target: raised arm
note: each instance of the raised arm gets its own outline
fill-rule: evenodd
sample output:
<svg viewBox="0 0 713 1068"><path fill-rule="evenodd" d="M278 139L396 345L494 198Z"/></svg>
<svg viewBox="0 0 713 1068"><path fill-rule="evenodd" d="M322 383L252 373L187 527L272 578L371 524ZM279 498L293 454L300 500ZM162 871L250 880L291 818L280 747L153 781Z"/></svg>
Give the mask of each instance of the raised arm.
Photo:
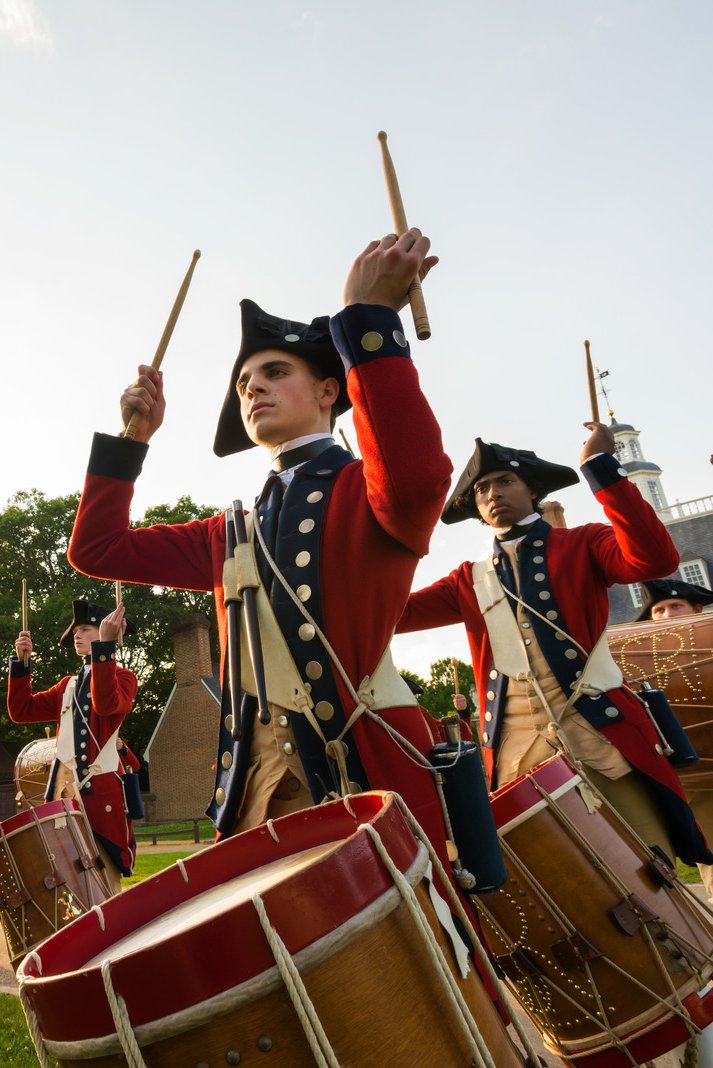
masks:
<svg viewBox="0 0 713 1068"><path fill-rule="evenodd" d="M469 568L470 564L463 564L448 575L429 586L411 593L403 614L396 628L396 633L404 633L438 628L464 622L458 596L459 580L464 569Z"/></svg>
<svg viewBox="0 0 713 1068"><path fill-rule="evenodd" d="M375 517L385 531L420 557L425 554L448 489L452 466L444 451L439 427L422 391L397 311L406 303L408 287L417 273L424 277L438 259L427 255L431 242L414 227L399 238L392 234L370 243L357 258L350 270L345 289L345 309L331 321L333 336L347 368L347 386L354 408L354 422L363 462L368 498Z"/></svg>

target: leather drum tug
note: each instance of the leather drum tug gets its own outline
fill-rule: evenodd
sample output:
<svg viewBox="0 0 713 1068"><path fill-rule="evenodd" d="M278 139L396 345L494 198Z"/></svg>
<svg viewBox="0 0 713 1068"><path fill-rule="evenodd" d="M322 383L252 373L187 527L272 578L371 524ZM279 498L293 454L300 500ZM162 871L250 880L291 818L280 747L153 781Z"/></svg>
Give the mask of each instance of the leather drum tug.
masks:
<svg viewBox="0 0 713 1068"><path fill-rule="evenodd" d="M484 1065L481 1046L499 1068L522 1068L522 1061L456 933L448 907L433 883L429 854L394 795L370 792L288 815L207 848L116 897L44 943L24 961L18 973L20 992L39 1054L57 1058L60 1066L240 1064L241 1068L313 1068L315 1063L332 1066L409 1068Z"/></svg>
<svg viewBox="0 0 713 1068"><path fill-rule="evenodd" d="M45 796L56 747L56 737L33 740L22 749L15 762L13 776L16 789L16 799L19 807L29 808L44 804L46 800Z"/></svg>
<svg viewBox="0 0 713 1068"><path fill-rule="evenodd" d="M580 776L564 757L557 755L493 794L492 803L509 878L499 893L477 898L485 935L515 995L542 1034L546 1045L568 1064L589 1068L630 1068L632 1063L645 1063L683 1043L713 1020L713 993L701 994L713 972L713 924L711 914L700 906L665 862L651 852L612 808Z"/></svg>
<svg viewBox="0 0 713 1068"><path fill-rule="evenodd" d="M26 954L42 941L109 897L111 893L92 833L81 805L72 798L45 803L18 813L0 823L0 913L12 965L15 969Z"/></svg>
<svg viewBox="0 0 713 1068"><path fill-rule="evenodd" d="M615 626L608 629L607 636L612 655L632 688L636 690L644 682L664 691L670 704L699 758L695 765L676 769L685 788L713 789L713 651L713 614L706 613L681 617L665 622L643 622Z"/></svg>

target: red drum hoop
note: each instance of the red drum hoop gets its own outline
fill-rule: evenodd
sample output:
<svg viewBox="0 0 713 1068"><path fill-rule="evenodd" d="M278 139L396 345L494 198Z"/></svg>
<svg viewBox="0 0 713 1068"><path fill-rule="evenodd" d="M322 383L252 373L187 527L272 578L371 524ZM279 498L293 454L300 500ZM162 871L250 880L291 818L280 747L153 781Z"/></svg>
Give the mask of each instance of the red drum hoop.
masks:
<svg viewBox="0 0 713 1068"><path fill-rule="evenodd" d="M698 754L700 760L689 768L678 769L679 776L687 788L713 789L713 674L713 614L705 613L676 618L665 622L648 621L610 627L607 636L612 655L633 689L645 681L655 688L664 690L672 707Z"/></svg>
<svg viewBox="0 0 713 1068"><path fill-rule="evenodd" d="M15 762L13 776L19 802L27 807L34 807L46 803L45 795L56 747L56 738L41 738L28 743L20 752Z"/></svg>
<svg viewBox="0 0 713 1068"><path fill-rule="evenodd" d="M296 965L339 1063L361 1068L387 1062L395 1068L429 1068L438 1063L467 1067L474 1061L428 955L419 952L420 938L413 920L363 823L376 830L395 868L409 880L498 1068L521 1068L521 1060L474 969L463 979L457 970L451 941L437 920L430 895L427 851L415 838L393 794L368 793L293 814L210 847L129 890L75 922L71 932L60 931L25 959L18 973L23 997L36 1017L48 1053L63 1066L114 1065L123 1054L103 980L110 974L113 989L125 1004L128 1021L147 1065L218 1063L263 1064L262 1051L270 1050L273 1068L312 1068L314 1057L282 981L253 899L259 897L270 921Z"/></svg>
<svg viewBox="0 0 713 1068"><path fill-rule="evenodd" d="M0 904L3 927L12 964L15 968L25 955L43 940L110 896L110 891L85 814L79 803L71 798L47 803L20 812L0 823Z"/></svg>
<svg viewBox="0 0 713 1068"><path fill-rule="evenodd" d="M649 1061L688 1040L686 1015L700 1028L713 1021L713 994L699 996L713 973L713 925L710 914L685 890L671 869L659 862L606 802L595 808L578 772L560 755L536 767L493 795L492 804L509 878L500 893L479 898L485 934L518 999L543 1035L546 1046L567 1062L592 1068L623 1068Z"/></svg>

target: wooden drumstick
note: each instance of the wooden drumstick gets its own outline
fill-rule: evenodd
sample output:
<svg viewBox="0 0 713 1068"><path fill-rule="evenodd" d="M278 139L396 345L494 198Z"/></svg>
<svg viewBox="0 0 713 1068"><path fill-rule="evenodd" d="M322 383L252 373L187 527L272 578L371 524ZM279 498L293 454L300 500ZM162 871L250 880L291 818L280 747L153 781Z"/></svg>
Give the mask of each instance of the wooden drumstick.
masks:
<svg viewBox="0 0 713 1068"><path fill-rule="evenodd" d="M350 452L352 456L356 457L356 454L351 446L347 437L343 430L340 427L339 432L342 438L344 445L348 452Z"/></svg>
<svg viewBox="0 0 713 1068"><path fill-rule="evenodd" d="M377 135L381 149L383 167L394 227L396 233L399 237L409 229L396 173L387 143L387 133L381 130ZM408 294L418 340L427 340L431 335L431 330L420 280L417 276L409 287Z"/></svg>
<svg viewBox="0 0 713 1068"><path fill-rule="evenodd" d="M122 585L121 580L115 580L115 603L117 608L119 607L122 601ZM122 647L122 631L120 627L117 639L117 646Z"/></svg>
<svg viewBox="0 0 713 1068"><path fill-rule="evenodd" d="M166 351L190 285L196 264L201 255L200 250L195 250L190 265L179 290L158 345L151 366L155 369L159 369ZM140 416L138 411L134 411L124 432L124 437L134 439L136 434L136 427Z"/></svg>
<svg viewBox="0 0 713 1068"><path fill-rule="evenodd" d="M585 339L584 344L586 356L586 366L592 421L596 423L600 421L596 384L590 352L590 341Z"/></svg>
<svg viewBox="0 0 713 1068"><path fill-rule="evenodd" d="M26 632L28 628L28 616L27 593L27 581L23 577L22 582L21 611L21 629ZM23 657L23 664L26 669L29 665L29 657L27 653Z"/></svg>
<svg viewBox="0 0 713 1068"><path fill-rule="evenodd" d="M457 658L452 658L451 661L453 671L454 683L454 691L456 695L459 695L460 693L458 672L459 662Z"/></svg>

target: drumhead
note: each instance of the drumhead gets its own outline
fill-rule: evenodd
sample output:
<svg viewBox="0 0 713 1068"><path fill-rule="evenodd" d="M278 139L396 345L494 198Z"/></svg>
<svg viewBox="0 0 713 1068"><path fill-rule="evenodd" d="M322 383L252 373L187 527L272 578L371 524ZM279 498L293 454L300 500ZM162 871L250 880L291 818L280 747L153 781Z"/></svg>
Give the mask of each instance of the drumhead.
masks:
<svg viewBox="0 0 713 1068"><path fill-rule="evenodd" d="M17 792L21 794L28 804L34 805L43 803L56 747L56 738L41 738L28 743L20 752L15 762L13 776Z"/></svg>
<svg viewBox="0 0 713 1068"><path fill-rule="evenodd" d="M275 861L260 868L240 875L193 898L174 908L110 946L86 962L87 967L102 963L105 958L116 959L207 922L212 918L237 906L272 887L313 864L340 845L341 841L332 841Z"/></svg>

